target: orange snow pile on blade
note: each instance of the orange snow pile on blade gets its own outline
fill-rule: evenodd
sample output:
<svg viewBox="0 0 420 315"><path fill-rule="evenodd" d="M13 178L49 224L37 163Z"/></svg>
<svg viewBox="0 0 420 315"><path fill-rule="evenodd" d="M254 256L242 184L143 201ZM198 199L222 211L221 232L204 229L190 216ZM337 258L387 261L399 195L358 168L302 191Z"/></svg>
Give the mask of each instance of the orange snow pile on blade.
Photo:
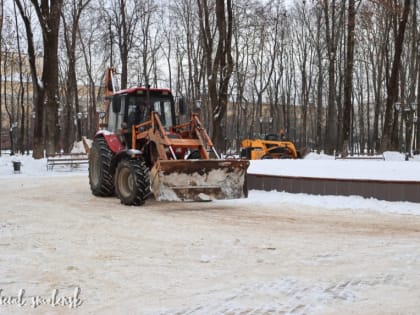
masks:
<svg viewBox="0 0 420 315"><path fill-rule="evenodd" d="M211 159L207 160L178 160L160 161L155 164L151 171L151 188L156 200L163 201L207 201L215 199L234 199L247 197L246 175L246 171L249 165L249 161L228 159L228 160Z"/></svg>

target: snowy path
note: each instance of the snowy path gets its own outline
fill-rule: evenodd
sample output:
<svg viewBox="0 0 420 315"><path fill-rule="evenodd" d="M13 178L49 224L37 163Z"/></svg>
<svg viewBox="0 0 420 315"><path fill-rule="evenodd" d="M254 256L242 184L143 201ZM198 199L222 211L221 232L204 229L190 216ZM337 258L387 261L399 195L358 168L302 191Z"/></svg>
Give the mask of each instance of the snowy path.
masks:
<svg viewBox="0 0 420 315"><path fill-rule="evenodd" d="M2 179L3 188L0 192L0 294L0 313L43 314L398 314L417 314L420 308L420 216L414 215L341 208L294 205L292 197L284 202L267 203L224 201L204 203L160 203L150 200L145 207L123 207L116 198L96 198L90 194L86 175L75 176L33 177L11 177ZM76 287L81 289L79 298L84 303L74 310L63 306L40 305L35 309L31 307L32 297L50 298L53 291L58 290L57 298L73 295ZM15 296L24 288L23 305L5 305L6 297Z"/></svg>

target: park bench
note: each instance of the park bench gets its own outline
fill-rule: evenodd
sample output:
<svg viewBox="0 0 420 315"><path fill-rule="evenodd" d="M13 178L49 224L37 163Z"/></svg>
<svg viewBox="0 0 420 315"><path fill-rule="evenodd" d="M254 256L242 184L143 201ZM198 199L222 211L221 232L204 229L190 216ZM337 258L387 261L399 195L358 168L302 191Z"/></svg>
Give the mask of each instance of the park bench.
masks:
<svg viewBox="0 0 420 315"><path fill-rule="evenodd" d="M80 165L84 164L88 164L89 160L88 159L88 155L84 153L75 153L73 154L60 155L52 156L47 158L47 170L53 170L54 166L60 166L58 165L66 166L70 166L71 169Z"/></svg>

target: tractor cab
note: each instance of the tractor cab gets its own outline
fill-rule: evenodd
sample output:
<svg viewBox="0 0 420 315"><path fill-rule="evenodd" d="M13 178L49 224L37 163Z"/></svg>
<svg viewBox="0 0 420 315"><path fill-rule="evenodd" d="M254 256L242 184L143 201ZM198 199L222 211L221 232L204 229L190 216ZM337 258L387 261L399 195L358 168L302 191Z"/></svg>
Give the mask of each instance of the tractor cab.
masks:
<svg viewBox="0 0 420 315"><path fill-rule="evenodd" d="M107 130L113 133L117 133L121 129L129 131L133 125L137 125L149 120L152 112L156 112L159 116L161 121L165 128L168 129L175 124L175 109L173 97L169 90L163 89L148 89L144 87L137 87L120 91L108 97L109 103Z"/></svg>

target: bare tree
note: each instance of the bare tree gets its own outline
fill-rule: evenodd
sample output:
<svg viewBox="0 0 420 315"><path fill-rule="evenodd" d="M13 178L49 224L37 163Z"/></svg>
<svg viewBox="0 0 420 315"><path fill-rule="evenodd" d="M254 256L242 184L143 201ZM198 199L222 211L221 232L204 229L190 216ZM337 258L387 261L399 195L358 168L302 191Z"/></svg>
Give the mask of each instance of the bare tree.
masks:
<svg viewBox="0 0 420 315"><path fill-rule="evenodd" d="M127 87L129 55L135 45L136 33L140 19L139 14L144 11L142 7L142 0L112 0L108 6L106 2L102 2L103 12L105 19L110 25L108 32L112 32L111 36L116 38L121 65L121 80L120 84L122 89Z"/></svg>
<svg viewBox="0 0 420 315"><path fill-rule="evenodd" d="M394 149L398 149L398 146L393 139L392 135L395 128L395 117L393 117L393 105L398 101L398 77L400 70L401 58L407 21L410 8L410 0L405 0L401 14L396 7L392 11L397 19L399 20L399 25L394 39L395 43L395 50L392 65L392 69L387 88L387 95L385 117L384 127L380 149L382 151Z"/></svg>
<svg viewBox="0 0 420 315"><path fill-rule="evenodd" d="M17 99L15 97L19 92L16 88L17 86L14 79L19 70L18 68L19 58L17 51L15 40L16 38L16 31L15 24L13 20L13 15L7 15L3 22L5 27L2 36L2 45L1 49L2 59L2 71L4 79L2 86L3 90L1 92L2 101L9 126L8 127L8 133L10 148L10 154L17 152L18 146L18 140L17 136L18 128L18 123L20 115L20 110Z"/></svg>
<svg viewBox="0 0 420 315"><path fill-rule="evenodd" d="M416 35L413 39L417 44L417 54L416 58L417 70L417 96L416 100L417 108L417 129L416 142L416 146L418 153L420 150L420 127L419 129L420 121L419 123L420 117L419 118L420 110L420 32L416 27L417 33L417 37ZM416 20L417 22L418 13L417 9L420 9L420 7L417 6L417 2L415 2L414 10L416 15ZM415 85L414 82L413 85Z"/></svg>
<svg viewBox="0 0 420 315"><path fill-rule="evenodd" d="M411 110L409 114L408 124L406 132L406 141L408 145L407 148L410 156L412 154L411 150L414 146L415 136L415 130L413 129L415 125L415 120L417 116L418 104L416 98L416 85L415 83L418 75L420 62L420 53L419 51L420 47L420 43L417 39L419 33L418 28L417 12L418 6L418 2L414 1L411 14L411 23L409 37L408 36L409 44L409 49L407 46L407 53L409 61L407 64L408 68L407 79L409 83L407 87L407 104L409 104Z"/></svg>
<svg viewBox="0 0 420 315"><path fill-rule="evenodd" d="M4 0L0 0L0 51L2 51L3 43L3 31L4 11ZM2 99L0 96L0 155L1 157L2 147L2 122L3 118L2 113L3 115L2 108ZM2 90L2 86L3 82L2 77L2 70L1 68L3 55L4 54L0 53L0 93Z"/></svg>
<svg viewBox="0 0 420 315"><path fill-rule="evenodd" d="M210 118L208 102L207 83L204 79L206 70L203 54L203 47L200 43L200 36L198 16L197 1L193 0L178 0L172 2L169 8L171 13L170 16L171 29L173 33L173 39L175 44L174 51L174 58L176 61L176 66L174 70L176 72L175 89L175 95L182 95L188 105L187 114L196 111L200 111L201 119L207 127L210 125ZM200 109L196 108L197 100L201 105Z"/></svg>
<svg viewBox="0 0 420 315"><path fill-rule="evenodd" d="M74 130L73 125L74 115L81 112L80 107L77 85L76 64L76 56L77 40L79 33L79 28L80 18L83 11L91 0L73 0L65 4L62 16L64 36L64 40L68 65L68 69L66 87L66 102L62 114L64 117L64 128L65 134L63 138L64 142L63 144L65 152L70 152L74 138L73 131ZM77 125L77 133L76 140L81 142L82 136L81 118L76 119ZM64 11L69 12L69 16L67 17Z"/></svg>
<svg viewBox="0 0 420 315"><path fill-rule="evenodd" d="M21 51L21 47L19 29L17 14L16 9L16 4L14 3L15 26L16 30L16 38L18 58L19 81L18 102L21 110L20 125L20 131L18 139L18 144L17 142L18 150L22 153L24 153L24 148L25 126L25 110L24 101L25 89L23 81L23 60Z"/></svg>
<svg viewBox="0 0 420 315"><path fill-rule="evenodd" d="M359 15L359 23L358 40L360 49L356 52L359 58L359 62L365 62L365 71L370 68L370 75L368 79L370 83L368 88L372 95L373 111L373 124L371 134L369 141L369 148L372 153L379 151L383 112L383 106L385 95L385 84L387 76L389 62L388 57L391 30L392 24L387 11L383 6L373 3L366 3L362 2ZM375 21L372 17L376 17Z"/></svg>
<svg viewBox="0 0 420 315"><path fill-rule="evenodd" d="M353 75L354 47L355 49L355 29L356 17L355 0L348 0L347 32L347 46L345 74L344 91L344 101L343 124L343 146L341 150L342 156L347 156L350 139L350 128L352 109L353 104L352 103Z"/></svg>
<svg viewBox="0 0 420 315"><path fill-rule="evenodd" d="M227 0L225 5L224 0L216 0L213 10L209 7L210 2L207 0L198 0L198 5L200 24L200 30L206 63L207 79L212 112L212 123L213 127L212 134L216 147L224 147L224 130L220 128L226 112L228 95L227 96L228 86L233 70L233 62L231 50L232 40L233 16L232 4L231 0ZM211 15L214 11L216 22L216 31L212 32Z"/></svg>
<svg viewBox="0 0 420 315"><path fill-rule="evenodd" d="M93 4L89 1L92 4L86 7L86 13L80 17L84 19L79 23L78 34L81 52L83 56L83 63L84 67L80 66L79 76L88 88L88 97L89 101L88 114L88 124L87 133L88 137L94 135L98 127L98 116L97 111L101 108L98 108L98 101L103 100L103 84L106 65L109 65L108 60L112 54L112 49L106 49L107 44L111 45L104 40L109 38L108 34L103 33L103 25L100 19L91 19L95 16L100 17L100 11L97 7L97 4ZM108 25L105 25L106 29Z"/></svg>
<svg viewBox="0 0 420 315"><path fill-rule="evenodd" d="M307 28L309 16L305 2L301 6L297 6L296 17L296 23L293 28L294 29L293 33L296 39L296 53L297 65L299 70L300 80L300 85L296 86L300 89L299 96L300 116L301 118L299 124L300 128L299 139L299 143L301 147L306 147L307 143L306 144L308 133L308 109L310 105L310 97L313 79L313 74L312 76L314 65L315 51L312 40L308 40L310 37L311 30Z"/></svg>
<svg viewBox="0 0 420 315"><path fill-rule="evenodd" d="M250 58L254 76L252 82L257 101L257 116L260 121L260 134L263 133L262 126L262 120L264 120L262 106L263 100L263 96L269 85L275 69L275 62L276 62L279 44L279 39L281 20L283 13L279 6L274 6L274 9L270 3L265 7L259 7L254 13L254 22L252 26L254 28L253 35L252 49Z"/></svg>
<svg viewBox="0 0 420 315"><path fill-rule="evenodd" d="M138 55L137 59L139 60L141 71L139 71L142 75L143 82L147 85L152 85L157 86L157 70L158 72L157 60L160 56L159 52L162 45L160 32L158 24L154 22L154 16L157 11L157 6L153 0L145 0L138 9L141 13L138 17L140 23L139 28L139 32L140 36L137 36L136 50Z"/></svg>
<svg viewBox="0 0 420 315"><path fill-rule="evenodd" d="M46 151L47 155L54 155L56 151L56 144L58 140L56 131L56 127L58 122L58 106L59 102L58 79L58 40L60 21L60 16L63 0L58 0L51 2L47 0L43 0L39 2L35 0L31 0L32 5L36 13L40 27L42 32L44 53L42 76L39 80L38 70L36 66L36 58L32 26L26 3L21 0L15 0L24 23L27 35L28 47L28 54L32 76L34 105L36 113L34 132L34 144L33 157L38 159L44 157L44 148Z"/></svg>
<svg viewBox="0 0 420 315"><path fill-rule="evenodd" d="M235 3L234 11L235 11L233 27L233 52L234 68L232 80L232 91L231 93L234 99L235 112L236 112L234 124L236 125L236 131L235 136L237 140L247 137L251 137L253 133L254 124L248 122L253 120L249 116L250 111L247 105L249 96L246 92L246 84L250 75L250 68L251 66L249 53L251 48L252 32L248 26L254 20L249 11L253 12L254 8L248 3L238 2Z"/></svg>
<svg viewBox="0 0 420 315"><path fill-rule="evenodd" d="M335 0L331 0L330 4L325 0L322 5L324 13L326 42L328 58L328 91L327 120L326 129L325 150L328 154L332 154L336 146L338 140L338 136L337 132L338 128L337 120L336 87L336 72L337 52L339 40L341 35L339 26L342 25L343 5L340 6Z"/></svg>
<svg viewBox="0 0 420 315"><path fill-rule="evenodd" d="M323 147L322 143L322 139L323 107L323 85L324 81L323 68L323 50L321 44L321 24L322 14L320 8L315 6L314 11L316 19L316 29L318 30L314 39L313 37L314 45L316 50L317 64L317 76L316 80L317 84L316 93L316 126L315 147L318 153L320 153Z"/></svg>

